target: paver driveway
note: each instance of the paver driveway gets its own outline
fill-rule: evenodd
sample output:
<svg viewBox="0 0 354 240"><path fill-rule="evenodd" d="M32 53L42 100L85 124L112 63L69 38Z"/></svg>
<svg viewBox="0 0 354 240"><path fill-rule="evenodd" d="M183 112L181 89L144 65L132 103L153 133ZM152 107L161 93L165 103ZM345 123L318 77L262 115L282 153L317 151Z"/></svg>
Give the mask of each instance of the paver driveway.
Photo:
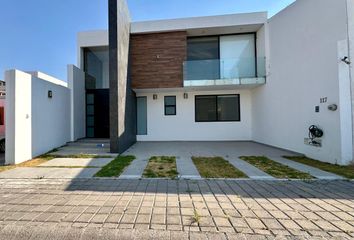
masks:
<svg viewBox="0 0 354 240"><path fill-rule="evenodd" d="M247 180L243 181L211 180L157 180L87 179L65 180L41 179L43 180L0 179L0 239L171 239L237 239L248 238L263 239L268 238L291 239L295 236L311 239L318 237L329 238L337 235L344 239L354 238L354 182L346 181L265 181Z"/></svg>

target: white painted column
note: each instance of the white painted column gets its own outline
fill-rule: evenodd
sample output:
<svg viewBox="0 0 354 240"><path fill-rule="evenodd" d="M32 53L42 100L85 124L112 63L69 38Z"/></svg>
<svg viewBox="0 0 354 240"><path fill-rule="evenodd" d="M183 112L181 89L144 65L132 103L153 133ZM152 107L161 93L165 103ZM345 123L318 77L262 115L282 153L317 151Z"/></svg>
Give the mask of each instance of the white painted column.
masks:
<svg viewBox="0 0 354 240"><path fill-rule="evenodd" d="M15 164L32 159L32 124L31 117L32 103L31 99L32 85L32 75L16 70L11 70L6 72L5 71L6 91L6 105L5 109L6 113L5 115L6 119L6 128L5 132L6 136L6 150L5 154L6 164Z"/></svg>
<svg viewBox="0 0 354 240"><path fill-rule="evenodd" d="M351 83L349 70L349 66L345 63L340 60L344 56L348 55L348 40L338 41L338 60L339 98L339 106L338 110L340 114L341 148L341 160L337 163L343 165L349 164L352 160L353 152L353 143L352 107L350 103L351 101Z"/></svg>
<svg viewBox="0 0 354 240"><path fill-rule="evenodd" d="M351 62L349 69L350 73L351 85L351 93L352 113L352 128L353 132L352 133L352 138L354 142L354 0L347 0L347 6L348 26L348 40L349 54L349 58ZM354 161L354 148L353 146L352 158Z"/></svg>
<svg viewBox="0 0 354 240"><path fill-rule="evenodd" d="M86 136L86 124L85 107L86 109L85 102L85 73L80 69L73 65L68 65L67 69L68 73L68 86L70 90L70 132L70 141L75 141Z"/></svg>

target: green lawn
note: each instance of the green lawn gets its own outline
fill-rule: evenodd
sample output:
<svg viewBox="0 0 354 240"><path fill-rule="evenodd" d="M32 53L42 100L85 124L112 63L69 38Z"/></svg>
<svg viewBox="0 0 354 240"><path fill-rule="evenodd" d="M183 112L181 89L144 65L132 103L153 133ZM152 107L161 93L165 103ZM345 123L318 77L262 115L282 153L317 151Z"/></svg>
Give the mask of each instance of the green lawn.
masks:
<svg viewBox="0 0 354 240"><path fill-rule="evenodd" d="M354 165L344 166L337 165L318 161L318 160L311 159L304 156L284 156L284 158L304 164L317 168L321 169L321 170L333 173L350 179L354 179Z"/></svg>
<svg viewBox="0 0 354 240"><path fill-rule="evenodd" d="M221 157L192 157L192 159L199 172L202 177L207 178L247 178L248 176L241 171L237 169L227 161Z"/></svg>
<svg viewBox="0 0 354 240"><path fill-rule="evenodd" d="M310 179L314 178L310 174L302 172L281 164L265 157L263 156L244 156L239 158L253 165L263 171L274 177L278 178L299 179Z"/></svg>
<svg viewBox="0 0 354 240"><path fill-rule="evenodd" d="M143 176L147 178L174 178L178 177L177 167L176 162L176 157L172 156L155 156L151 157L147 166L144 171Z"/></svg>
<svg viewBox="0 0 354 240"><path fill-rule="evenodd" d="M131 163L135 158L135 156L118 156L112 161L101 169L100 171L95 174L95 177L117 177L123 172L125 168L131 164Z"/></svg>

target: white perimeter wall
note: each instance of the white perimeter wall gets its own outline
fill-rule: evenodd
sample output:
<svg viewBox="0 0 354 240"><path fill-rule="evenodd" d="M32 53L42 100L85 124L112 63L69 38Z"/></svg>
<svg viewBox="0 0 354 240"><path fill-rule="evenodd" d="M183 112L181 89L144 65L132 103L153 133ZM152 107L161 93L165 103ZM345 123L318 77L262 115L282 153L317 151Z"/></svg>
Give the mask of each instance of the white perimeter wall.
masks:
<svg viewBox="0 0 354 240"><path fill-rule="evenodd" d="M188 92L188 99L184 99L183 96L184 92L180 92L158 93L158 99L153 101L153 93L146 94L140 93L136 96L147 96L147 129L148 135L137 135L137 141L196 141L237 140L251 140L251 129L252 125L251 108L251 94L250 90L234 90L232 91L214 91ZM241 118L241 122L195 122L195 95L216 95L219 94L240 94ZM176 96L177 106L177 116L164 116L164 96Z"/></svg>
<svg viewBox="0 0 354 240"><path fill-rule="evenodd" d="M352 100L351 98L352 106L352 119L354 119L354 1L352 0L347 0L347 5L348 25L349 45L350 53L349 55L351 63L350 68L351 88ZM353 122L353 140L354 138L354 120ZM353 150L353 160L354 158L354 148Z"/></svg>
<svg viewBox="0 0 354 240"><path fill-rule="evenodd" d="M297 0L296 2L269 20L268 28L269 42L269 54L268 59L269 71L266 85L253 90L253 140L302 153L313 158L332 163L346 164L353 159L348 153L352 151L352 137L342 131L352 132L351 126L350 107L348 109L348 91L350 87L348 79L348 70L339 60L339 56L347 50L343 45L347 38L346 0ZM323 147L319 148L309 146L304 144L304 139L308 134L308 127L313 124L317 125L324 130ZM327 110L328 104L337 104L340 108L335 112ZM328 103L320 104L320 98L327 97ZM316 105L320 106L320 113L315 113Z"/></svg>
<svg viewBox="0 0 354 240"><path fill-rule="evenodd" d="M63 84L59 85L50 81L50 79L39 79L36 74L31 75L27 73L16 70L12 70L5 73L5 79L7 86L6 92L7 96L6 101L6 122L8 123L6 129L6 164L20 163L47 152L55 148L63 145L70 140L70 90ZM48 93L49 89L53 94L53 98L48 98Z"/></svg>
<svg viewBox="0 0 354 240"><path fill-rule="evenodd" d="M70 133L71 131L70 140L75 141L86 136L86 126L85 105L86 107L85 100L85 73L80 69L73 65L68 65L67 72L68 70L68 84L71 91L70 98L71 113L70 118L70 128L71 126Z"/></svg>

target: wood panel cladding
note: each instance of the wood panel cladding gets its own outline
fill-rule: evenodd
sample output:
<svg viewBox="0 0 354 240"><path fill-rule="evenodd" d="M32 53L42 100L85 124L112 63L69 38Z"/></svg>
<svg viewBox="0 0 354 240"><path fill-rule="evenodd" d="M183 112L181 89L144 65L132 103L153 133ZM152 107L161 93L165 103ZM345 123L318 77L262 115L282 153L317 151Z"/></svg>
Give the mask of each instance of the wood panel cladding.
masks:
<svg viewBox="0 0 354 240"><path fill-rule="evenodd" d="M141 34L131 35L130 46L130 75L132 82L132 88L138 89L155 88L174 88L183 87L183 63L186 59L187 51L187 32L177 32L160 33L146 34Z"/></svg>

